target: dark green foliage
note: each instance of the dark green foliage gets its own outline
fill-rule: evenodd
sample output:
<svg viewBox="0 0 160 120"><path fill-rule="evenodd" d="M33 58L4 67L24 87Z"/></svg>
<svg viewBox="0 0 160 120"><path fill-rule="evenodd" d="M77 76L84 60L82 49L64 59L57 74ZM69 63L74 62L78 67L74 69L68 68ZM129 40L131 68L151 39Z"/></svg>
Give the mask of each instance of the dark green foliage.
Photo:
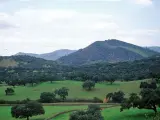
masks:
<svg viewBox="0 0 160 120"><path fill-rule="evenodd" d="M105 96L107 97L105 98L110 100L112 98L113 94L114 93L109 93Z"/></svg>
<svg viewBox="0 0 160 120"><path fill-rule="evenodd" d="M6 95L13 95L15 91L14 90L13 88L7 88L5 91Z"/></svg>
<svg viewBox="0 0 160 120"><path fill-rule="evenodd" d="M87 111L78 111L74 112L70 115L70 119L68 120L104 120L101 114L100 107L101 106L95 105L89 105Z"/></svg>
<svg viewBox="0 0 160 120"><path fill-rule="evenodd" d="M17 118L27 118L27 120L29 120L29 117L40 115L45 113L43 106L39 103L32 101L33 102L29 102L23 105L17 105L12 107L11 110L12 117Z"/></svg>
<svg viewBox="0 0 160 120"><path fill-rule="evenodd" d="M88 90L89 90L89 91L95 87L95 82L88 80L84 82L82 86L84 88L82 89Z"/></svg>
<svg viewBox="0 0 160 120"><path fill-rule="evenodd" d="M98 62L93 64L89 64L78 66L73 66L61 65L52 61L48 61L41 59L31 57L27 56L13 56L9 57L0 57L0 59L4 59L5 58L9 59L13 59L19 63L18 66L14 67L2 68L0 66L0 81L4 81L9 85L15 86L16 85L24 85L24 86L29 83L33 86L40 83L41 82L49 81L51 82L57 80L62 80L67 79L83 81L90 80L94 81L95 83L104 81L109 82L112 84L115 80L129 81L134 80L138 80L147 78L151 78L154 76L160 76L160 57L156 56L149 58L141 60L137 60L132 62L108 63L109 62Z"/></svg>
<svg viewBox="0 0 160 120"><path fill-rule="evenodd" d="M68 95L68 93L69 89L65 87L62 87L62 88L55 90L55 94L59 95L63 101L65 100Z"/></svg>
<svg viewBox="0 0 160 120"><path fill-rule="evenodd" d="M107 78L104 80L108 82L112 85L115 81L114 77L110 77L108 78Z"/></svg>
<svg viewBox="0 0 160 120"><path fill-rule="evenodd" d="M40 97L40 101L44 103L51 103L56 101L56 97L55 99L56 95L53 93L48 92L45 92L41 93Z"/></svg>
<svg viewBox="0 0 160 120"><path fill-rule="evenodd" d="M110 63L105 62L101 62L93 64L84 65L80 66L74 68L72 72L70 72L65 76L69 79L71 79L73 80L78 77L81 76L82 80L92 80L96 82L106 81L108 82L111 80L122 80L126 81L139 80L147 78L152 78L152 77L151 73L156 75L160 75L160 57L156 56L158 57L147 58L149 59L138 60L131 62Z"/></svg>
<svg viewBox="0 0 160 120"><path fill-rule="evenodd" d="M150 109L154 111L156 115L157 111L157 105L160 105L160 88L156 88L155 85L151 85L154 83L150 84L142 83L140 87L142 87L143 88L140 93L138 97L138 95L134 93L130 95L130 97L123 102L121 106L121 111L123 111L125 109L130 109L131 107L135 108L144 109Z"/></svg>
<svg viewBox="0 0 160 120"><path fill-rule="evenodd" d="M23 100L10 101L4 100L0 100L0 104L25 104L31 100L28 98Z"/></svg>
<svg viewBox="0 0 160 120"><path fill-rule="evenodd" d="M112 101L116 103L120 103L124 100L124 96L125 94L121 91L117 91L119 92L115 92L112 96Z"/></svg>
<svg viewBox="0 0 160 120"><path fill-rule="evenodd" d="M124 102L124 96L125 94L121 91L117 91L119 92L109 93L106 95L106 98L110 99L108 100L112 99L112 102L117 103L122 103L123 100Z"/></svg>
<svg viewBox="0 0 160 120"><path fill-rule="evenodd" d="M140 87L142 89L148 88L151 89L156 89L157 87L157 86L156 82L152 81L151 83L143 82L141 82Z"/></svg>

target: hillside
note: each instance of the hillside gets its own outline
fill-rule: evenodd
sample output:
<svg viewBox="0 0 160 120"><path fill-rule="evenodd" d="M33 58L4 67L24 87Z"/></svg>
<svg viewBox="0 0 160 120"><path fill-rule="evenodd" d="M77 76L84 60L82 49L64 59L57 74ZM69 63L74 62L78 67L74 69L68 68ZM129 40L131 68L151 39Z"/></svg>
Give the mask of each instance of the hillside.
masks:
<svg viewBox="0 0 160 120"><path fill-rule="evenodd" d="M13 77L11 76L18 73L19 74L19 78L22 79L24 78L24 73L27 77L26 78L30 77L33 72L36 72L36 75L38 79L40 78L49 77L56 74L62 79L71 80L91 80L102 81L106 79L125 80L136 80L141 79L150 78L151 73L158 74L156 73L160 74L160 58L159 56L155 56L147 58L140 60L123 62L113 63L103 62L105 61L93 63L78 66L68 65L59 64L59 63L52 61L44 60L44 59L27 56L11 56L9 57L0 57L0 79L4 80L8 79L8 76ZM50 78L46 78L45 80L49 79Z"/></svg>
<svg viewBox="0 0 160 120"><path fill-rule="evenodd" d="M151 76L152 74L156 75L160 75L160 56L152 56L154 57L147 58L140 60L124 62L112 63L104 62L100 62L89 64L78 66L73 69L68 74L69 78L71 78L74 80L85 80L89 79L98 81L102 81L107 79L124 80L126 81L143 79L147 78L151 78L153 76Z"/></svg>
<svg viewBox="0 0 160 120"><path fill-rule="evenodd" d="M27 69L28 68L32 69L45 68L53 68L58 66L58 64L56 62L42 59L40 58L33 57L25 55L18 55L16 56L8 56L2 57L1 55L0 60L0 68L23 68Z"/></svg>
<svg viewBox="0 0 160 120"><path fill-rule="evenodd" d="M15 55L26 55L39 58L42 58L46 60L56 60L60 58L61 57L66 56L76 51L77 50L60 49L62 50L57 50L53 52L49 53L41 54L27 53L20 52Z"/></svg>
<svg viewBox="0 0 160 120"><path fill-rule="evenodd" d="M149 49L160 53L160 47L154 46L152 47L148 47Z"/></svg>
<svg viewBox="0 0 160 120"><path fill-rule="evenodd" d="M111 62L111 63L123 61L129 61L138 60L144 58L149 57L153 55L157 54L157 52L155 52L146 48L144 48L131 44L117 40L108 40L104 41L99 41L95 42L87 47L83 49L81 49L67 56L62 57L57 61L59 61L65 64L78 65L84 64L92 62L103 61Z"/></svg>

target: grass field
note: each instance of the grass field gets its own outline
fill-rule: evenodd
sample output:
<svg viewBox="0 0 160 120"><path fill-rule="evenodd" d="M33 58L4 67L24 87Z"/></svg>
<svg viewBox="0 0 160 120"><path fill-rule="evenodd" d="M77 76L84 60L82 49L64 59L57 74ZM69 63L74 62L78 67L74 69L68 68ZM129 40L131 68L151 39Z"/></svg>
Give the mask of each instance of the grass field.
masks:
<svg viewBox="0 0 160 120"><path fill-rule="evenodd" d="M121 90L127 95L133 92L139 93L138 92L140 91L139 86L139 85L141 81L123 82L116 82L111 85L107 83L100 83L96 84L96 86L94 90L90 91L86 91L82 89L82 82L72 81L56 81L52 83L48 82L42 83L38 85L33 87L29 86L25 87L21 86L17 86L14 88L15 92L15 95L10 96L6 96L4 90L9 86L0 86L0 99L7 100L22 100L28 98L33 99L31 100L39 99L40 94L43 92L52 92L56 89L58 88L65 87L69 88L69 94L68 98L83 98L87 99L95 97L97 97L103 100L107 93L116 91Z"/></svg>
<svg viewBox="0 0 160 120"><path fill-rule="evenodd" d="M154 116L154 112L151 110L145 110L133 109L127 110L123 112L120 112L120 108L118 107L114 107L116 108L109 108L105 109L102 111L102 115L103 115L105 119L103 120L136 120L152 120L153 116ZM69 110L80 109L84 109L88 107L86 106L46 106L44 107L46 112L45 115L44 115L33 117L29 120L44 120L44 119L52 116L56 114L57 113ZM11 107L5 106L4 107L0 107L0 120L16 120L13 118L12 118L10 113ZM63 114L53 119L54 120L68 120L69 116L70 113L66 113L68 114ZM150 119L146 119L146 115L150 117ZM21 119L22 120L26 120L25 119ZM19 118L17 120L20 120Z"/></svg>
<svg viewBox="0 0 160 120"><path fill-rule="evenodd" d="M53 115L58 113L61 112L69 110L80 109L84 109L88 107L86 106L45 106L44 108L46 113L44 114L46 115L42 115L31 118L30 120L44 120L46 118L53 116ZM1 105L0 108L0 120L27 120L25 119L16 119L12 118L11 113L11 107L7 106L2 107Z"/></svg>
<svg viewBox="0 0 160 120"><path fill-rule="evenodd" d="M102 114L104 118L104 120L149 120L153 120L154 112L151 110L145 110L133 109L127 110L123 112L120 112L120 108L118 107L114 107L116 108L112 108L104 109L102 112ZM69 118L70 113L66 113L68 114L65 114L58 116L54 119L52 120L68 120ZM147 119L146 116L150 117Z"/></svg>

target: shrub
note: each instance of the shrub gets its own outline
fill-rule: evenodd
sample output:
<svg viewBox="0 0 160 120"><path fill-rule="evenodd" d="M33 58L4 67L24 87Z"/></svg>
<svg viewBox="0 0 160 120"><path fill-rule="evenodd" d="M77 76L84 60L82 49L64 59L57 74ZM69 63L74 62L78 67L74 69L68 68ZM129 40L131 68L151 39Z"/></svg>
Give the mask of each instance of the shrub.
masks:
<svg viewBox="0 0 160 120"><path fill-rule="evenodd" d="M55 97L57 96L53 93L48 92L45 92L41 93L40 97L40 101L44 103L48 103L55 102L56 101Z"/></svg>
<svg viewBox="0 0 160 120"><path fill-rule="evenodd" d="M15 90L11 88L7 88L5 91L6 95L13 95L15 91L13 91Z"/></svg>
<svg viewBox="0 0 160 120"><path fill-rule="evenodd" d="M87 110L85 111L79 111L73 112L71 115L70 113L70 117L69 120L103 120L103 118L101 114L100 107L99 105L89 105Z"/></svg>

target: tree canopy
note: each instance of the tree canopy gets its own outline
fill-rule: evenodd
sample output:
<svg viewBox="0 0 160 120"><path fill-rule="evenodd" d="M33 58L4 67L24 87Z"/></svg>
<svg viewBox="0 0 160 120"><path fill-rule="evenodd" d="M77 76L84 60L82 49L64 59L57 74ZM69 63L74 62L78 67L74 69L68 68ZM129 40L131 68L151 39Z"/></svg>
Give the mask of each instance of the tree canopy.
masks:
<svg viewBox="0 0 160 120"><path fill-rule="evenodd" d="M17 118L23 119L21 118L27 118L27 120L29 120L30 117L39 115L44 114L45 114L44 108L43 108L42 104L39 103L34 101L31 101L23 105L16 105L11 108L11 111L12 117Z"/></svg>
<svg viewBox="0 0 160 120"><path fill-rule="evenodd" d="M93 81L88 80L84 82L82 86L84 88L82 89L88 90L89 90L89 91L95 87L95 82Z"/></svg>

